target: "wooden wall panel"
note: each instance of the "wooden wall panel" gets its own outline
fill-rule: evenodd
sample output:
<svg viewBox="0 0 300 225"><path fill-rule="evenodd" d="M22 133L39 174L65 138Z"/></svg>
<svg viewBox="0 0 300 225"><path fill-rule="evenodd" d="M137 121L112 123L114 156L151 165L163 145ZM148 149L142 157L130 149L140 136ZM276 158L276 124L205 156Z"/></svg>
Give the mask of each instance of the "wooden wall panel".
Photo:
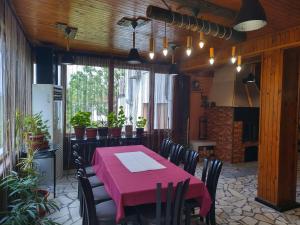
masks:
<svg viewBox="0 0 300 225"><path fill-rule="evenodd" d="M261 89L260 125L259 148L258 189L257 200L261 201L270 205L277 209L282 210L292 207L295 201L296 193L296 181L297 177L296 173L297 157L296 147L297 135L297 126L298 72L298 53L291 52L288 50L277 49L272 51L264 52L262 59Z"/></svg>

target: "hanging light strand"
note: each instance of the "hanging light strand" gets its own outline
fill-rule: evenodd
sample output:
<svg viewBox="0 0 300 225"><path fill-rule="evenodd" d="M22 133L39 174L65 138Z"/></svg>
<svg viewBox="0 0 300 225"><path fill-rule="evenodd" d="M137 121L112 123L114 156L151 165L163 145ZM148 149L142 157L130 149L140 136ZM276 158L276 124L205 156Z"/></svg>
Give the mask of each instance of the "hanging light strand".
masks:
<svg viewBox="0 0 300 225"><path fill-rule="evenodd" d="M236 56L236 48L234 45L232 48L232 52L231 63L234 64L235 64L237 59Z"/></svg>
<svg viewBox="0 0 300 225"><path fill-rule="evenodd" d="M167 56L168 52L168 42L166 32L166 21L165 23L165 34L163 40L163 55L166 56Z"/></svg>
<svg viewBox="0 0 300 225"><path fill-rule="evenodd" d="M214 56L214 48L210 48L210 57L209 62L212 66L213 65L215 61Z"/></svg>
<svg viewBox="0 0 300 225"><path fill-rule="evenodd" d="M190 36L187 36L187 43L186 52L187 56L190 56L192 52L192 36L188 35Z"/></svg>
<svg viewBox="0 0 300 225"><path fill-rule="evenodd" d="M240 72L242 69L242 59L240 55L237 57L237 67L236 68L237 72Z"/></svg>
<svg viewBox="0 0 300 225"><path fill-rule="evenodd" d="M154 37L153 33L154 35L153 28L153 21L151 21L151 35L149 41L149 57L151 60L154 59L155 53L155 44Z"/></svg>
<svg viewBox="0 0 300 225"><path fill-rule="evenodd" d="M199 47L202 49L203 48L205 44L204 39L204 34L201 30L199 40Z"/></svg>

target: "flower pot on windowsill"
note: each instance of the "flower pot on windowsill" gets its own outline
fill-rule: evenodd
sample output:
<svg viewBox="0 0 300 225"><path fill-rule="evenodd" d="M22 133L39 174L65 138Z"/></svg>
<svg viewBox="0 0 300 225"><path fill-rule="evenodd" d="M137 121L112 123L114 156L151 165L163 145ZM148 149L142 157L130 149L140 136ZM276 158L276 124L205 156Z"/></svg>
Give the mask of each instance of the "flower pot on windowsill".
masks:
<svg viewBox="0 0 300 225"><path fill-rule="evenodd" d="M144 134L144 128L136 128L136 136L139 137L143 136Z"/></svg>
<svg viewBox="0 0 300 225"><path fill-rule="evenodd" d="M85 131L85 127L81 126L76 126L78 127L74 127L75 135L76 139L83 139L84 137Z"/></svg>
<svg viewBox="0 0 300 225"><path fill-rule="evenodd" d="M99 137L107 137L108 135L108 127L99 127L98 129L98 133Z"/></svg>
<svg viewBox="0 0 300 225"><path fill-rule="evenodd" d="M121 136L121 132L122 128L116 127L114 128L110 128L109 130L110 136L116 138Z"/></svg>
<svg viewBox="0 0 300 225"><path fill-rule="evenodd" d="M126 137L131 137L133 134L133 126L131 125L126 125L125 128L125 133Z"/></svg>
<svg viewBox="0 0 300 225"><path fill-rule="evenodd" d="M86 128L86 135L87 139L95 139L97 135L97 128Z"/></svg>
<svg viewBox="0 0 300 225"><path fill-rule="evenodd" d="M45 149L49 147L49 142L45 139L45 135L44 134L34 135L31 134L28 136L30 148L34 150L38 150Z"/></svg>

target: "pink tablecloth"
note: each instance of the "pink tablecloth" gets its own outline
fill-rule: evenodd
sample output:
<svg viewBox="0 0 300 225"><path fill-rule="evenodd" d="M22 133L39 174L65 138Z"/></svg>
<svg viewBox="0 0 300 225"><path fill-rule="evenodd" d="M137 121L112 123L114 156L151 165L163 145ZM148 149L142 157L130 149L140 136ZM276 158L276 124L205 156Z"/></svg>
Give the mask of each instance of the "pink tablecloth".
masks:
<svg viewBox="0 0 300 225"><path fill-rule="evenodd" d="M124 206L134 206L143 204L154 203L156 200L156 183L162 183L162 188L166 189L168 183L171 182L175 185L179 182L191 177L189 189L187 195L187 199L194 198L198 199L200 206L201 206L200 215L205 216L209 211L211 204L211 198L205 185L202 181L186 172L151 150L141 145L134 146L109 147L101 148L97 148L93 156L92 165L93 163L93 168L96 174L105 184L105 188L116 204L117 208L117 214L116 221L120 221L124 216ZM133 173L128 170L114 154L114 153L127 152L133 152L135 151L142 151L166 167L165 169L164 169Z"/></svg>

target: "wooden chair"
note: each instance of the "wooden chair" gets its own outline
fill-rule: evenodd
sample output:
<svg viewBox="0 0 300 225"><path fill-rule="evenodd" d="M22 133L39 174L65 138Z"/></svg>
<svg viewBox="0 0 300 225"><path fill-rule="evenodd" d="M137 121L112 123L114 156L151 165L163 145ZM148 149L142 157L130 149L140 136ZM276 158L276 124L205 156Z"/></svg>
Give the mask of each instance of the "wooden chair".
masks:
<svg viewBox="0 0 300 225"><path fill-rule="evenodd" d="M78 178L84 198L83 197L85 210L84 211L83 220L82 224L87 225L116 225L116 206L113 200L110 200L102 202L98 204L95 204L95 200L92 188L90 184L88 179L81 174L83 173L78 173ZM137 215L131 211L125 211L126 217L127 218L123 220L121 224L123 224L127 222L128 221L134 220L135 217L137 221Z"/></svg>
<svg viewBox="0 0 300 225"><path fill-rule="evenodd" d="M188 179L183 182L179 182L176 187L175 193L174 195L173 184L169 183L166 191L166 202L162 202L162 187L161 183L157 183L156 194L156 204L149 205L145 205L137 208L139 216L139 220L140 224L145 225L180 225L182 220L183 212L184 201L188 188L190 179Z"/></svg>
<svg viewBox="0 0 300 225"><path fill-rule="evenodd" d="M184 158L183 163L184 161L184 170L188 172L190 174L194 176L195 174L196 169L199 158L199 153L195 151L189 149L185 151Z"/></svg>
<svg viewBox="0 0 300 225"><path fill-rule="evenodd" d="M171 148L172 142L169 138L164 138L166 139L162 139L164 140L162 141L159 154L163 157L167 159L169 158Z"/></svg>
<svg viewBox="0 0 300 225"><path fill-rule="evenodd" d="M183 146L182 145L173 143L171 148L170 159L171 162L178 166L181 163L183 154L184 154L184 150L185 150Z"/></svg>
<svg viewBox="0 0 300 225"><path fill-rule="evenodd" d="M215 213L215 202L216 192L218 181L222 168L223 163L219 160L215 159L210 161L206 159L204 162L204 166L202 174L202 179L205 179L205 183L211 198L212 202L212 204L209 212L205 219L206 224L209 225L214 225L216 224ZM199 215L195 215L191 216L191 215L195 208L199 207L199 205L197 201L193 199L191 200L186 201L185 208L186 225L190 225L191 217L199 217ZM203 221L202 217L200 220Z"/></svg>
<svg viewBox="0 0 300 225"><path fill-rule="evenodd" d="M88 165L84 159L80 154L80 148L78 144L77 143L72 146L73 152L73 160L79 159L80 160L82 165L85 167L86 173L89 176L94 176L95 174L94 170L93 170L92 166L88 166Z"/></svg>

